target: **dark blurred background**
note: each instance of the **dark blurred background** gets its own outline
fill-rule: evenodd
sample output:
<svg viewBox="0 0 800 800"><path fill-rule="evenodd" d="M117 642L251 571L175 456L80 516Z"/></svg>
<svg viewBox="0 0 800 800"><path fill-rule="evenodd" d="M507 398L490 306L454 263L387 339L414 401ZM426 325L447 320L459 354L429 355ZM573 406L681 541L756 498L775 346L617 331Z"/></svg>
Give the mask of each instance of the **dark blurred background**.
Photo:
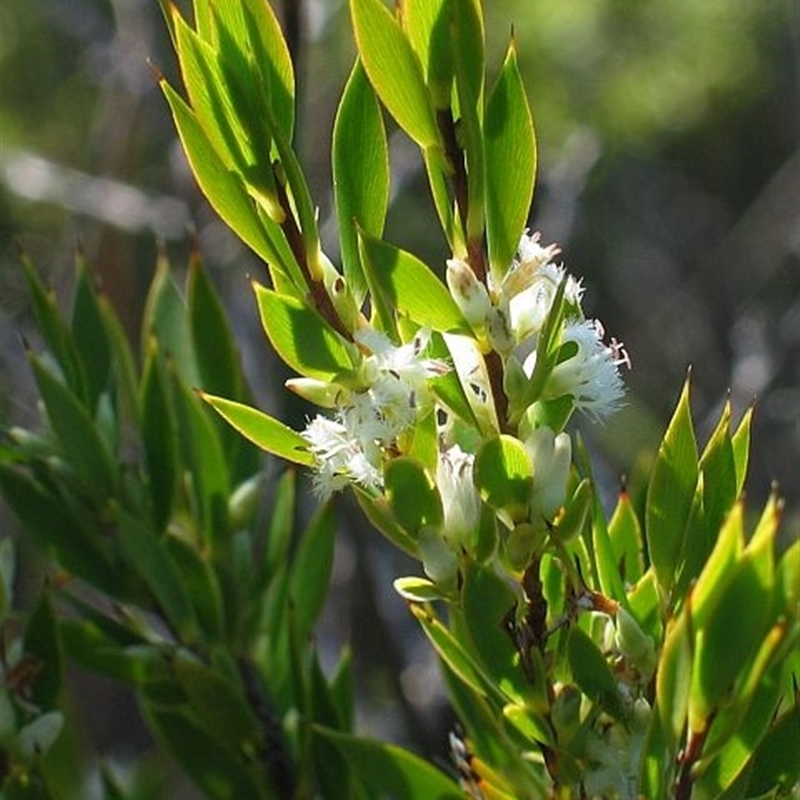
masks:
<svg viewBox="0 0 800 800"><path fill-rule="evenodd" d="M620 474L635 480L647 467L691 365L693 409L703 444L729 395L736 419L756 400L751 471L747 489L751 510L759 509L775 480L786 499L785 536L798 536L800 438L800 160L798 156L798 5L784 0L571 0L522 2L487 0L487 47L490 76L501 63L512 29L537 126L540 172L529 225L561 244L568 269L585 280L587 312L602 319L609 334L625 342L633 361L626 407L605 427L584 426L611 504ZM156 0L5 0L0 7L0 409L4 420L30 422L35 409L18 336L33 327L14 243L19 241L60 295L68 299L75 247L79 244L134 337L159 240L180 270L189 250L188 228L195 229L205 261L226 298L261 406L299 426L308 410L294 404L281 385L285 376L260 333L246 277L264 277L264 268L218 221L195 189L154 76L159 70L175 80L175 64ZM345 498L333 590L319 635L321 646L332 652L352 640L364 700L361 729L411 744L429 754L443 751L446 714L430 652L390 589L391 579L415 568L382 545ZM354 54L346 4L337 0L275 0L297 58L301 109L297 142L320 213L325 246L333 258L337 253L330 187L329 145L334 112ZM393 160L393 192L386 237L441 267L446 255L415 148L390 125ZM81 710L87 752L101 751L121 762L147 751L148 742L131 699L98 681L76 674L75 703ZM30 569L27 592L37 590L36 571Z"/></svg>

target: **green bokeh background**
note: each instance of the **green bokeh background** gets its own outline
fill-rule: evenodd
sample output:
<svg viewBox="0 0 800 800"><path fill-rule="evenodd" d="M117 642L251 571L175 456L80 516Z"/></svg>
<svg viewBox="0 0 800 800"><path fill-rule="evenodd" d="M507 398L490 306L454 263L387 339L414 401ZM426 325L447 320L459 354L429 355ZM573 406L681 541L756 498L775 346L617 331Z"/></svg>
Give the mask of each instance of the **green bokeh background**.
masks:
<svg viewBox="0 0 800 800"><path fill-rule="evenodd" d="M627 406L607 426L586 428L611 500L621 473L635 483L651 457L691 364L694 409L703 442L728 395L736 418L757 397L751 475L746 491L753 510L762 504L774 479L787 499L785 534L797 536L800 459L800 163L798 155L798 6L786 0L486 0L489 74L500 65L512 29L537 127L540 173L529 226L560 245L567 268L585 280L587 310L627 346L632 358ZM0 409L4 420L31 422L36 412L18 335L35 338L14 242L19 240L62 297L69 297L74 247L81 247L134 337L159 239L180 270L189 250L188 228L193 227L208 266L226 297L261 406L299 426L308 410L295 404L281 386L285 375L259 330L247 276L264 277L264 267L222 226L199 195L180 151L166 104L155 82L159 71L175 78L175 64L156 0L5 0L0 9ZM340 552L321 646L335 647L352 638L367 692L361 719L366 729L409 742L430 753L442 748L447 724L428 651L398 601L384 590L407 566L366 533L356 512L345 501ZM297 142L319 210L324 244L334 260L337 251L330 185L330 135L338 98L355 53L345 3L334 0L286 0L278 5L298 60L301 103ZM394 185L386 236L441 268L447 255L429 198L421 162L412 145L390 124ZM91 683L86 701L86 675L76 676L86 752L99 748L123 760L147 751L148 743L131 701L106 684ZM18 587L21 604L36 591L39 572L30 565ZM172 784L171 797L193 797L192 790ZM3 534L14 527L3 511Z"/></svg>

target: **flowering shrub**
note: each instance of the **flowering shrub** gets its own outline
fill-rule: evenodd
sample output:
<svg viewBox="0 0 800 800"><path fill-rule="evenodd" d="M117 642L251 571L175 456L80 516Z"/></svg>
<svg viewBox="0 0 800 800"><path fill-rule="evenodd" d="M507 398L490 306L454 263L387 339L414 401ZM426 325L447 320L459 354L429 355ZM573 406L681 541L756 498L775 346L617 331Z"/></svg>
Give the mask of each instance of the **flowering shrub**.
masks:
<svg viewBox="0 0 800 800"><path fill-rule="evenodd" d="M112 505L122 548L174 635L169 642L139 644L180 654L136 682L155 731L209 795L224 797L244 779L253 797L546 798L719 798L777 796L789 791L797 778L796 663L799 544L778 548L780 502L773 496L749 536L741 496L748 456L750 413L733 429L727 405L703 452L698 450L685 387L654 464L642 519L624 491L610 519L603 513L586 450L568 425L576 412L598 423L623 405L628 352L582 311L583 284L558 261L560 250L526 229L537 169L534 129L512 42L494 84L485 85L482 8L478 0L405 0L393 14L380 0L350 0L358 56L339 105L333 136L333 185L339 222L341 270L322 252L313 201L293 145L294 72L277 20L261 0L230 3L195 0L193 23L165 3L165 14L181 67L185 95L161 81L199 187L222 218L266 262L271 286L252 285L263 328L274 350L297 375L286 386L321 409L298 431L251 406L239 375L218 381L214 351L190 288L188 310L203 399L247 439L273 455L310 469L319 500L351 490L374 527L420 563L420 574L396 579L394 586L436 650L460 727L451 737L453 768L448 774L402 749L352 734L347 711L321 714L319 700L336 706L337 686L321 677L311 654L298 659L298 629L277 619L278 598L302 596L316 553L307 543L299 566L253 573L261 594L239 601L264 620L235 645L240 668L233 678L197 633L204 611L191 594L207 587L202 548L209 547L230 581L241 564L231 558L213 498L236 496L229 479L212 496L212 472L233 457L208 443L232 440L212 423L152 345L142 381L143 424L147 534L128 521L125 499ZM388 149L382 108L420 148L439 222L452 255L445 264L431 265L382 238L389 194ZM41 467L18 434L15 455L5 467L9 497L27 525L41 525L29 507L37 496L60 491L57 479L36 477ZM223 723L244 753L272 748L284 756L217 770L197 763L209 746L202 722ZM164 457L157 412L169 408L197 429L177 431L200 476L183 498L175 454ZM76 462L76 475L99 490L98 508L121 493L104 440L92 433L96 459ZM69 449L63 384L32 359L54 434ZM242 658L269 683L276 712L248 714L252 683ZM188 540L174 528L183 511L198 513L220 541ZM104 409L95 390L79 416L87 437ZM330 534L311 534L323 573L329 568ZM166 712L153 695L165 680L180 691ZM218 688L235 698L220 720L210 700ZM306 634L322 599L315 595L301 615ZM140 605L143 595L135 583L121 600ZM108 592L100 578L80 565L84 578Z"/></svg>

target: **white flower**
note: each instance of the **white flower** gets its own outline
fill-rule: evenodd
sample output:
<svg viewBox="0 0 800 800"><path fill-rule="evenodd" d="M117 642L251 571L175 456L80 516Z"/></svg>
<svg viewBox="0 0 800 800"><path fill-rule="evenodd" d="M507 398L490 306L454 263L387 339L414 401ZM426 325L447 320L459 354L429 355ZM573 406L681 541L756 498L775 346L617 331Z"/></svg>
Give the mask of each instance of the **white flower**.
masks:
<svg viewBox="0 0 800 800"><path fill-rule="evenodd" d="M352 437L347 426L340 421L317 415L307 426L301 435L308 441L310 452L316 457L317 469L314 479L314 491L322 499L327 499L330 495L346 486L351 480L367 488L380 488L382 484L382 477L380 472L364 451L359 440Z"/></svg>
<svg viewBox="0 0 800 800"><path fill-rule="evenodd" d="M620 406L624 393L624 385L618 368L623 365L630 367L630 359L622 344L612 339L610 344L603 343L604 329L598 320L583 320L570 322L563 333L562 340L563 344L574 343L575 353L555 367L545 391L545 396L551 398L570 395L574 398L575 406L598 420L608 416ZM532 373L533 365L526 362L525 367L528 374Z"/></svg>
<svg viewBox="0 0 800 800"><path fill-rule="evenodd" d="M444 535L452 543L469 545L474 538L480 517L480 499L473 481L473 470L474 456L463 451L457 444L440 452L437 465L436 482L441 498L444 512Z"/></svg>

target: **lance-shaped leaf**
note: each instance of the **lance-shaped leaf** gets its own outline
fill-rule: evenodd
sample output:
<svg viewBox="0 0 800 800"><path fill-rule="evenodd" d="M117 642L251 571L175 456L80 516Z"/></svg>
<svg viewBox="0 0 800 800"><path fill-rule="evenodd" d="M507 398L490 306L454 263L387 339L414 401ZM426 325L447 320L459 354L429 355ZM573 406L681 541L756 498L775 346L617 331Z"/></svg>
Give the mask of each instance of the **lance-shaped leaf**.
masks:
<svg viewBox="0 0 800 800"><path fill-rule="evenodd" d="M113 494L117 479L117 468L98 431L88 413L76 395L45 368L39 358L30 353L29 358L37 385L45 407L50 425L57 436L66 456L80 478L95 496L104 499Z"/></svg>
<svg viewBox="0 0 800 800"><path fill-rule="evenodd" d="M484 123L484 134L486 153L486 221L490 264L495 279L502 279L514 255L527 220L534 189L537 155L533 121L518 66L513 40L502 70L488 100Z"/></svg>
<svg viewBox="0 0 800 800"><path fill-rule="evenodd" d="M294 615L295 634L299 641L306 641L317 619L327 593L333 562L336 527L332 503L327 503L319 509L304 532L292 563L289 581L289 596Z"/></svg>
<svg viewBox="0 0 800 800"><path fill-rule="evenodd" d="M382 796L389 796L397 800L462 800L463 793L452 779L428 762L397 746L383 743L375 740L357 737L317 726L313 733L333 743L341 752L348 763L364 783Z"/></svg>
<svg viewBox="0 0 800 800"><path fill-rule="evenodd" d="M645 512L646 531L649 555L663 592L668 595L673 585L684 541L686 527L692 504L698 477L698 456L689 403L689 383L687 379L675 412L659 449L648 490Z"/></svg>
<svg viewBox="0 0 800 800"><path fill-rule="evenodd" d="M273 346L284 362L301 375L324 381L330 381L343 374L351 371L355 365L356 353L346 340L325 322L322 317L304 303L291 296L280 294L254 282L253 285L263 327Z"/></svg>
<svg viewBox="0 0 800 800"><path fill-rule="evenodd" d="M367 287L359 256L357 226L370 235L381 237L388 205L390 173L389 169L388 146L380 108L360 61L356 61L347 83L334 122L332 158L334 193L339 223L341 253L345 278L358 305L363 301Z"/></svg>
<svg viewBox="0 0 800 800"><path fill-rule="evenodd" d="M177 633L186 641L191 641L197 636L197 623L189 594L177 566L161 540L152 529L127 512L120 512L118 522L118 538L121 549L131 568L150 589L158 610Z"/></svg>
<svg viewBox="0 0 800 800"><path fill-rule="evenodd" d="M193 172L202 191L221 218L259 256L270 263L270 267L291 276L294 284L303 285L303 280L296 265L289 262L284 258L285 254L270 239L283 236L277 224L259 216L239 177L224 162L216 151L191 108L166 82L162 80L161 85L170 106L180 138Z"/></svg>
<svg viewBox="0 0 800 800"><path fill-rule="evenodd" d="M574 680L585 695L598 703L617 720L623 716L624 710L615 678L606 660L596 644L582 629L575 625L570 630L567 642L567 656Z"/></svg>
<svg viewBox="0 0 800 800"><path fill-rule="evenodd" d="M418 58L397 20L380 0L351 0L350 5L354 31L359 54L371 83L383 103L402 128L424 149L439 147L439 136L432 101L424 80L422 68Z"/></svg>
<svg viewBox="0 0 800 800"><path fill-rule="evenodd" d="M25 657L31 659L31 664L33 677L27 688L29 693L25 698L46 711L56 706L58 699L62 678L63 661L62 648L50 591L46 589L41 595L26 625L23 638L23 650Z"/></svg>
<svg viewBox="0 0 800 800"><path fill-rule="evenodd" d="M731 437L731 441L733 452L734 463L736 472L736 482L735 497L741 494L747 472L750 444L750 433L753 411L752 405L745 413L742 418L738 427Z"/></svg>
<svg viewBox="0 0 800 800"><path fill-rule="evenodd" d="M688 607L684 607L683 611L669 624L658 667L656 678L656 709L660 722L661 735L666 743L668 750L673 750L681 740L687 718L689 690L691 681L692 661L692 643Z"/></svg>
<svg viewBox="0 0 800 800"><path fill-rule="evenodd" d="M440 332L469 334L470 329L460 310L445 286L425 263L413 255L385 242L362 233L361 237L363 264L373 297L382 298L389 309L394 308L421 326Z"/></svg>
<svg viewBox="0 0 800 800"><path fill-rule="evenodd" d="M482 131L484 63L484 36L481 6L472 0L455 0L452 30L459 118L460 142L464 153L467 173L467 216L463 221L468 241L480 241L484 233L485 175L484 141Z"/></svg>
<svg viewBox="0 0 800 800"><path fill-rule="evenodd" d="M642 553L644 544L639 519L627 491L620 492L617 504L608 525L608 532L613 550L614 560L619 566L622 578L629 584L634 584L640 579L644 572Z"/></svg>
<svg viewBox="0 0 800 800"><path fill-rule="evenodd" d="M452 0L404 0L400 8L402 26L422 66L426 82L430 91L435 108L440 109L449 108L454 71L452 45Z"/></svg>
<svg viewBox="0 0 800 800"><path fill-rule="evenodd" d="M313 455L308 451L308 444L302 436L276 419L252 407L228 399L206 394L200 395L235 428L261 449L290 461L310 467L315 463Z"/></svg>

